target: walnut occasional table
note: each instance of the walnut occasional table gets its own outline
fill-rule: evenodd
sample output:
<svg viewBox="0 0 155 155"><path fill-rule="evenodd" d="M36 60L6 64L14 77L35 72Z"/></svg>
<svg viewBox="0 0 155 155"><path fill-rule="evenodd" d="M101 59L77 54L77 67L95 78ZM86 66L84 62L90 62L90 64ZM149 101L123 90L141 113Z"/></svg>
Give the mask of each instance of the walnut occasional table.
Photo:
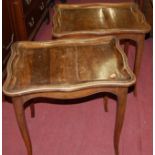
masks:
<svg viewBox="0 0 155 155"><path fill-rule="evenodd" d="M150 25L146 21L144 16L135 3L127 2L129 3L99 3L77 4L59 4L55 6L53 21L53 25L52 32L53 38L65 38L80 37L85 36L90 37L95 35L100 36L114 35L121 40L127 40L125 47L125 51L128 51L129 40L136 42L137 48L135 55L134 72L137 79L139 73L141 62L142 55L144 50L144 44L145 34L151 30ZM136 96L136 83L135 85L134 93Z"/></svg>
<svg viewBox="0 0 155 155"><path fill-rule="evenodd" d="M18 124L20 130L27 149L28 155L32 155L32 147L25 118L24 105L28 100L39 97L58 99L72 99L84 97L101 92L108 92L116 95L118 100L114 136L114 142L115 154L119 155L119 140L124 118L128 88L135 83L135 77L128 65L126 56L120 47L118 39L108 36L110 37L103 37L84 39L65 39L47 42L17 42L12 45L12 53L7 66L7 78L4 84L3 89L4 94L12 98L15 113ZM34 110L31 106L32 112Z"/></svg>

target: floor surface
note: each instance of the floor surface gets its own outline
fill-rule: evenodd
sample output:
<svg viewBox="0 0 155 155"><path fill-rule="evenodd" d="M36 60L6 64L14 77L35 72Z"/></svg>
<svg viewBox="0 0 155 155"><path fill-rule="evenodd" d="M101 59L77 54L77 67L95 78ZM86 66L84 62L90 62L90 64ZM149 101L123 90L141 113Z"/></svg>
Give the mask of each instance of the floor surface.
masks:
<svg viewBox="0 0 155 155"><path fill-rule="evenodd" d="M113 140L113 135L116 107L116 101L112 99L109 100L109 112L104 112L103 101L102 97L94 96L93 99L84 101L79 104L60 105L53 101L49 104L43 103L39 103L35 105L36 109L36 117L31 119L29 107L26 110L26 116L33 146L33 155L114 155ZM120 155L153 155L152 148L152 108L153 110L152 92L153 79L152 70L153 66L152 61L152 47L153 45L151 37L145 41L145 45L140 74L138 81L138 96L134 97L132 91L128 95L127 106L126 111L125 120L122 132L120 144ZM3 109L2 119L3 129L2 133L3 137L3 155L26 155L26 149L22 140L15 118L13 107L8 101L3 101L2 107ZM35 39L36 40L50 40L51 36L51 22L48 26L44 22ZM131 45L129 53L129 62L132 67L134 57L134 49ZM96 2L92 0L76 0L73 2ZM70 4L74 0L69 0ZM98 0L97 2L102 2Z"/></svg>

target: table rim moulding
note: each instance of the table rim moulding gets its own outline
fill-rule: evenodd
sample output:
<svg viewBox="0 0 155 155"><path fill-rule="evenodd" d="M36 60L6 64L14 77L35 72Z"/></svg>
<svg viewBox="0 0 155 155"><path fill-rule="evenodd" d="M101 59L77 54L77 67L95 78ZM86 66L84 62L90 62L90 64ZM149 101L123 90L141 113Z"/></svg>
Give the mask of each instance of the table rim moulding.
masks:
<svg viewBox="0 0 155 155"><path fill-rule="evenodd" d="M79 90L83 90L91 88L106 87L128 87L134 84L136 80L135 76L129 67L127 58L124 52L120 46L119 44L119 40L116 37L112 36L108 36L106 37L98 37L92 38L86 39L88 38L76 39L77 38L69 39L62 39L58 40L41 42L39 41L22 41L14 43L11 47L11 52L12 50L11 56L8 62L7 67L7 77L5 82L3 86L3 91L5 95L10 96L17 96L35 93L48 92L71 92L75 92ZM103 44L103 42L107 42L113 39L114 39L115 43L117 49L121 55L124 65L124 67L130 76L130 79L125 81L116 81L112 80L107 82L102 80L91 82L87 82L80 84L74 84L66 87L55 85L57 86L52 86L46 85L38 87L30 87L30 89L20 90L15 90L9 91L8 86L9 88L9 83L12 77L12 64L17 55L17 47L20 46L26 46L31 48L46 47L44 48L51 46L64 45L75 44L73 45L80 44Z"/></svg>

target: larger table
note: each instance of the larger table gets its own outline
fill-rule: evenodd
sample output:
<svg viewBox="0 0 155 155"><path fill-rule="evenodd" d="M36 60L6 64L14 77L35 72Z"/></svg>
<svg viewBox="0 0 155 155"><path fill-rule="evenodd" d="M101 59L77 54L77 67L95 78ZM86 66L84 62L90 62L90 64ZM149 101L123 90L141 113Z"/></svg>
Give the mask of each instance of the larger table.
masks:
<svg viewBox="0 0 155 155"><path fill-rule="evenodd" d="M118 39L111 37L101 37L97 38L74 39L66 40L68 39L46 42L17 42L12 45L12 53L7 66L7 78L3 87L3 91L6 95L12 97L14 109L16 116L17 122L27 149L28 155L32 155L32 147L25 118L24 107L24 103L34 98L41 97L59 99L71 99L84 97L101 92L108 92L116 95L118 100L114 136L114 142L115 154L119 155L119 140L124 118L128 88L135 83L135 77L128 65L126 56L120 47ZM32 112L35 109L31 108Z"/></svg>

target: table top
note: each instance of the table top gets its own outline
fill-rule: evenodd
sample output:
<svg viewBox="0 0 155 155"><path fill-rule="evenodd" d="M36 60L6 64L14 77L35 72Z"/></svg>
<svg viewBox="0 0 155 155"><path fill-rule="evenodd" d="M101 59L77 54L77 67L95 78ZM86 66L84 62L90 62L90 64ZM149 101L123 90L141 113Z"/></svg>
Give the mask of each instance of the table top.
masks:
<svg viewBox="0 0 155 155"><path fill-rule="evenodd" d="M122 86L127 87L135 82L135 77L128 65L126 56L122 50L119 45L119 41L115 38L111 37L97 37L99 38L71 39L65 39L46 42L23 41L14 43L11 48L12 53L7 66L7 77L3 87L3 91L6 95L11 96L16 96L33 93L40 92L65 91L73 91L90 87Z"/></svg>
<svg viewBox="0 0 155 155"><path fill-rule="evenodd" d="M150 26L146 21L144 16L135 3L130 2L128 3L99 3L77 4L60 4L56 5L54 10L53 25L52 33L54 37L60 37L74 34L89 34L102 35L120 33L145 33L149 32L151 28Z"/></svg>

